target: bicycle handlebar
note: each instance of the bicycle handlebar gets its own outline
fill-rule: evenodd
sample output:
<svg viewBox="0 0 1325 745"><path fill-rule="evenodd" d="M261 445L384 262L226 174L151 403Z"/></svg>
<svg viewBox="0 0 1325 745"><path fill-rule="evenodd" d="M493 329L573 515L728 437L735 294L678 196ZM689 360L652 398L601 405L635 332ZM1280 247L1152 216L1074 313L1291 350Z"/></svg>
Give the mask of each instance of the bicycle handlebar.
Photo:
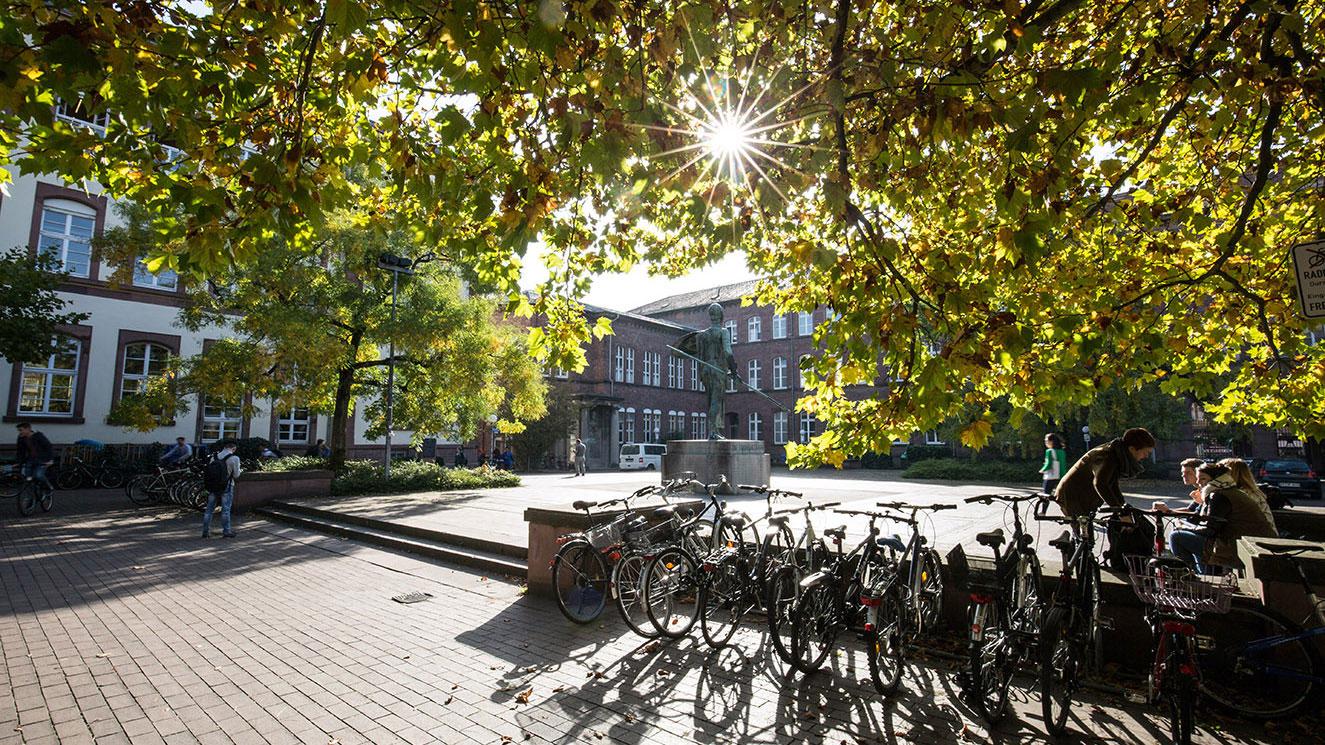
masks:
<svg viewBox="0 0 1325 745"><path fill-rule="evenodd" d="M948 504L922 505L914 505L901 502L894 502L890 503L884 502L877 502L875 506L899 510L924 510L939 511L951 509L956 509L958 505Z"/></svg>
<svg viewBox="0 0 1325 745"><path fill-rule="evenodd" d="M969 504L978 502L986 504L990 504L994 501L1006 502L1012 504L1038 499L1045 500L1045 495L1032 493L1024 495L998 494L992 494L980 495L967 498L963 501Z"/></svg>
<svg viewBox="0 0 1325 745"><path fill-rule="evenodd" d="M821 510L827 509L841 505L841 502L832 502L817 505L808 504L792 508L787 508L773 512L771 516L776 516L786 514L793 514L806 511Z"/></svg>
<svg viewBox="0 0 1325 745"><path fill-rule="evenodd" d="M784 496L796 498L803 498L804 494L799 492L777 489L766 486L739 484L736 488L753 493L764 494L771 496Z"/></svg>

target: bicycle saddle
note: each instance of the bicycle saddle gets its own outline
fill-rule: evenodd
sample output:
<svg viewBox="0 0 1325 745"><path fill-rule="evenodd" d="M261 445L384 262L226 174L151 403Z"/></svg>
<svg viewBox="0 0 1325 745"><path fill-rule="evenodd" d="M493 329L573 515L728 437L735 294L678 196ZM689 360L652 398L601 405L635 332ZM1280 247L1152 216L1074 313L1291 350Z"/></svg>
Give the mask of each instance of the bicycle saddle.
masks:
<svg viewBox="0 0 1325 745"><path fill-rule="evenodd" d="M722 515L721 519L723 524L739 530L744 528L747 523L747 519L744 515L737 513L727 513Z"/></svg>
<svg viewBox="0 0 1325 745"><path fill-rule="evenodd" d="M572 508L579 511L587 510L597 505L599 503L595 501L578 500L572 503Z"/></svg>
<svg viewBox="0 0 1325 745"><path fill-rule="evenodd" d="M1148 562L1148 567L1152 569L1160 568L1161 569L1190 570L1193 568L1183 560L1172 556L1152 557Z"/></svg>
<svg viewBox="0 0 1325 745"><path fill-rule="evenodd" d="M1050 541L1049 545L1063 552L1070 552L1073 547L1071 532L1065 529L1062 534L1057 538Z"/></svg>
<svg viewBox="0 0 1325 745"><path fill-rule="evenodd" d="M789 515L780 515L769 517L767 521L770 527L779 527L787 525L789 521Z"/></svg>
<svg viewBox="0 0 1325 745"><path fill-rule="evenodd" d="M976 540L980 545L992 548L996 548L1002 545L1004 541L1003 529L999 528L992 531L976 534Z"/></svg>
<svg viewBox="0 0 1325 745"><path fill-rule="evenodd" d="M656 508L652 513L654 517L665 519L672 517L676 511L676 507L671 505Z"/></svg>
<svg viewBox="0 0 1325 745"><path fill-rule="evenodd" d="M845 539L846 526L844 525L839 527L826 529L823 531L824 535L832 537L839 541L844 541Z"/></svg>
<svg viewBox="0 0 1325 745"><path fill-rule="evenodd" d="M893 536L876 538L876 544L880 547L889 548L902 553L906 550L906 546L902 541L899 536Z"/></svg>

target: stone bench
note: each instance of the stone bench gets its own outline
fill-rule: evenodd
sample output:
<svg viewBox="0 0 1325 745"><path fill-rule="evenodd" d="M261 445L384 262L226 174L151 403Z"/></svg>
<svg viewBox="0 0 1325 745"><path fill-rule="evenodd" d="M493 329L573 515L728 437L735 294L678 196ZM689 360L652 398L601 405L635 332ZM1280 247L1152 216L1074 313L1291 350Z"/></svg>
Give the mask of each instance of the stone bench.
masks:
<svg viewBox="0 0 1325 745"><path fill-rule="evenodd" d="M528 566L527 573L528 591L533 594L551 597L553 593L551 582L551 564L560 545L557 540L562 535L579 532L614 519L627 511L618 504L608 509L592 509L587 513L567 505L559 507L528 507L523 514L528 526ZM666 501L655 497L633 500L631 509L649 518L651 525L661 522L651 516L654 509L667 505L699 511L704 505L703 500L677 499Z"/></svg>
<svg viewBox="0 0 1325 745"><path fill-rule="evenodd" d="M235 482L233 510L244 511L265 505L273 500L306 497L330 497L333 472L329 470L300 470L296 471L252 471L243 473Z"/></svg>

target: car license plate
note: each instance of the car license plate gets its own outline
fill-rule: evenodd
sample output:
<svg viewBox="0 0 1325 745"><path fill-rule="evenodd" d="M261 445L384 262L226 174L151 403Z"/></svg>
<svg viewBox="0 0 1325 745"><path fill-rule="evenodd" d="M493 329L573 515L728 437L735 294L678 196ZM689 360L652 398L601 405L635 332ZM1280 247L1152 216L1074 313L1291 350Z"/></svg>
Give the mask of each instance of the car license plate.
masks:
<svg viewBox="0 0 1325 745"><path fill-rule="evenodd" d="M1279 486L1285 488L1301 488L1301 484L1297 482L1281 482Z"/></svg>

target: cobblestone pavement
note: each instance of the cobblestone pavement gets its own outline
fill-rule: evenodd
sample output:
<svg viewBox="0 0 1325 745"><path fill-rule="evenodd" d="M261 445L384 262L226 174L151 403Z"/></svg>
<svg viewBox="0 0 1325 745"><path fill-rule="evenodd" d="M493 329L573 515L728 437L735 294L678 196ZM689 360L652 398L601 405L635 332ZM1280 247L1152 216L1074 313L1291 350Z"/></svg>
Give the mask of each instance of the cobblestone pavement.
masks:
<svg viewBox="0 0 1325 745"><path fill-rule="evenodd" d="M239 521L237 539L198 539L197 515L108 509L78 511L63 499L52 514L19 520L10 504L0 504L0 644L5 662L0 676L0 745L12 743L452 743L559 742L922 743L1043 741L1036 698L1019 685L1016 716L991 734L955 699L950 676L939 663L912 665L898 700L886 705L857 679L867 678L863 659L851 652L831 659L832 674L792 676L770 661L760 633L742 629L735 648L711 654L693 639L673 644L640 643L614 616L584 628L564 622L551 602L522 596L520 585L251 519ZM1139 744L1159 741L1161 723L1145 709L1091 694L1073 716L1074 741ZM1274 732L1242 725L1239 735L1202 729L1200 743L1255 742ZM407 606L390 597L412 591L431 592L433 599Z"/></svg>

